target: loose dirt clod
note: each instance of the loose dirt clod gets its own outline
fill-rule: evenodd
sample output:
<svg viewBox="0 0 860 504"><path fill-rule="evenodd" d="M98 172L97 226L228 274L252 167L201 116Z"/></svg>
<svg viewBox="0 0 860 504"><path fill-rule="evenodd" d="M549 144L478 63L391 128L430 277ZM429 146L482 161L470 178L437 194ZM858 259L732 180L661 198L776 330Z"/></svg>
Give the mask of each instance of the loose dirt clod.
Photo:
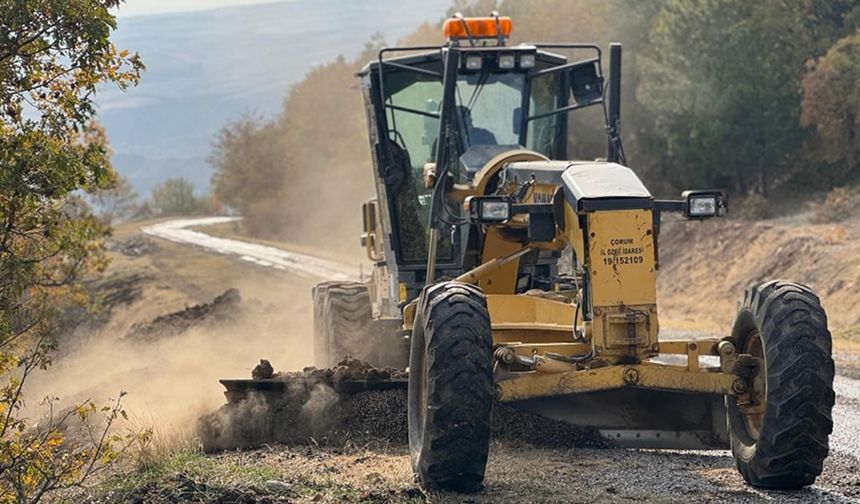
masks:
<svg viewBox="0 0 860 504"><path fill-rule="evenodd" d="M261 359L259 364L253 369L251 374L253 379L257 380L264 379L271 379L274 373L274 369L269 361L264 359Z"/></svg>
<svg viewBox="0 0 860 504"><path fill-rule="evenodd" d="M245 397L198 419L198 434L206 451L256 447L268 443L302 444L309 443L331 446L358 445L379 443L404 445L408 442L407 395L405 388L386 390L371 390L350 394L337 392L339 384L346 380L383 380L408 378L405 370L375 368L357 359L346 358L333 368L321 369L310 367L298 372L275 373L272 379L288 381L284 392L252 392ZM520 441L535 445L566 448L577 447L607 447L612 445L595 430L545 418L497 402L493 416L493 435L498 438ZM265 366L269 361L262 360L254 372Z"/></svg>

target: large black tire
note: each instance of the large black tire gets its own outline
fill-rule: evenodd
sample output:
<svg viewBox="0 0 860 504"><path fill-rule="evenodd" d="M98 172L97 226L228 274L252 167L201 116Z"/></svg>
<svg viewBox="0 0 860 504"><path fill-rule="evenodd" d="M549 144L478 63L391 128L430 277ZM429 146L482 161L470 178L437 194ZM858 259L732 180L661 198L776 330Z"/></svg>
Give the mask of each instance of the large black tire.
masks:
<svg viewBox="0 0 860 504"><path fill-rule="evenodd" d="M360 358L367 357L363 354L370 345L368 340L372 321L371 301L366 285L356 282L341 282L332 281L319 284L312 289L314 307L314 366L319 367L330 367L335 365L347 355Z"/></svg>
<svg viewBox="0 0 860 504"><path fill-rule="evenodd" d="M478 287L457 282L444 282L425 288L419 301L411 342L408 403L409 446L413 470L426 489L472 492L482 489L489 446L494 385L492 373L492 334L486 299Z"/></svg>
<svg viewBox="0 0 860 504"><path fill-rule="evenodd" d="M831 336L828 330L826 315L817 296L807 286L781 281L772 281L749 288L746 292L733 328L732 336L738 352L764 358L764 369L751 368L753 401L728 398L728 414L732 451L739 471L748 483L757 487L776 489L796 489L813 483L822 470L823 462L829 451L828 438L833 426L831 413L835 398L833 389L834 363L831 356Z"/></svg>

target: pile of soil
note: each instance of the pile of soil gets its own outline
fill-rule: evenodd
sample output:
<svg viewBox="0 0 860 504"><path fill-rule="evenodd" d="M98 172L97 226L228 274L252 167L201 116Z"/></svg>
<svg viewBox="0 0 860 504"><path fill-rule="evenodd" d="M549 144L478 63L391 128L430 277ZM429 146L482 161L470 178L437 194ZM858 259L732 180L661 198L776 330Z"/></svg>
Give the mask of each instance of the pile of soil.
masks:
<svg viewBox="0 0 860 504"><path fill-rule="evenodd" d="M614 446L608 439L604 438L596 428L579 426L545 417L515 408L509 405L497 402L494 406L492 422L492 434L494 438L517 442L523 442L535 446L560 449L577 448L607 448Z"/></svg>
<svg viewBox="0 0 860 504"><path fill-rule="evenodd" d="M160 316L147 323L137 323L132 326L126 337L139 342L150 342L160 338L172 336L182 333L192 327L204 327L208 325L221 325L235 320L238 315L242 298L239 291L232 287L221 294L208 303L201 303L175 312Z"/></svg>
<svg viewBox="0 0 860 504"><path fill-rule="evenodd" d="M297 378L336 385L346 380L379 381L393 379L408 379L408 374L406 370L387 367L383 368L378 368L351 356L347 356L332 368L324 368L306 367L301 371L277 373L273 377L277 379L292 379Z"/></svg>
<svg viewBox="0 0 860 504"><path fill-rule="evenodd" d="M352 357L347 357L331 368L307 367L300 371L274 373L270 361L263 359L252 371L252 379L259 380L284 381L288 383L284 392L253 392L241 398L232 397L230 403L198 420L198 434L206 451L256 447L266 443L277 442L288 444L312 443L333 446L370 443L377 441L404 443L408 440L406 413L406 389L376 390L348 394L337 392L344 381L379 381L407 379L407 371L390 368L377 368Z"/></svg>
<svg viewBox="0 0 860 504"><path fill-rule="evenodd" d="M314 386L298 384L283 393L253 393L237 403L228 404L198 420L197 431L204 449L208 452L238 448L247 449L274 442L299 445L308 443L329 446L359 445L376 442L405 443L408 438L406 428L406 390L366 391L346 396L339 394L331 387L321 384Z"/></svg>
<svg viewBox="0 0 860 504"><path fill-rule="evenodd" d="M143 286L146 281L152 279L151 275L139 273L134 273L125 275L119 274L111 276L96 285L94 289L94 294L99 297L102 307L109 313L112 309L130 305L141 298L143 293Z"/></svg>
<svg viewBox="0 0 860 504"><path fill-rule="evenodd" d="M378 369L354 358L346 358L336 367L327 369L307 368L298 372L272 373L270 380L284 380L289 383L283 392L253 392L199 419L197 429L204 449L208 452L238 448L247 449L274 442L288 444L312 444L330 446L363 445L377 443L403 445L408 444L407 393L405 388L366 391L350 394L338 392L338 383L348 380L382 380L407 378L406 370ZM596 429L585 428L550 419L499 403L494 406L492 433L497 438L559 448L588 447L607 447L611 445ZM254 373L257 380L271 368L267 361L261 361Z"/></svg>
<svg viewBox="0 0 860 504"><path fill-rule="evenodd" d="M153 241L148 237L144 235L134 235L126 240L117 242L110 243L108 247L109 250L115 250L127 256L134 257L139 257L150 253L154 247Z"/></svg>

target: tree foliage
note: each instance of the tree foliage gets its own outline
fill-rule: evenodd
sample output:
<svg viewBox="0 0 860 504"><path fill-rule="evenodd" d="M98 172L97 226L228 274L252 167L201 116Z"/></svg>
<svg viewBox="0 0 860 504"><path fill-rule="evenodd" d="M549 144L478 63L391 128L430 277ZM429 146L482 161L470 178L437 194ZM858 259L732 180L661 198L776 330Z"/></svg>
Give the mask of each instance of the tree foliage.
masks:
<svg viewBox="0 0 860 504"><path fill-rule="evenodd" d="M860 31L838 41L825 55L810 66L810 70L802 82L803 97L801 123L814 129L815 136L810 143L810 155L828 168L821 171L829 185L833 186L848 182L856 181L860 172Z"/></svg>
<svg viewBox="0 0 860 504"><path fill-rule="evenodd" d="M125 221L134 217L140 212L140 206L137 193L134 189L129 181L124 177L118 175L110 186L93 194L91 200L99 217L108 225Z"/></svg>
<svg viewBox="0 0 860 504"><path fill-rule="evenodd" d="M161 216L192 215L200 213L204 203L195 194L194 184L184 177L166 179L152 189L151 199L150 203L155 214Z"/></svg>
<svg viewBox="0 0 860 504"><path fill-rule="evenodd" d="M796 168L806 132L800 123L800 81L803 75L806 61L828 44L827 37L839 36L854 8L853 2L811 0L802 2L723 0L667 0L657 16L650 31L647 59L642 63L638 97L654 116L656 132L665 148L665 175L678 185L695 184L729 187L742 194L752 191L766 196L772 187L790 178Z"/></svg>
<svg viewBox="0 0 860 504"><path fill-rule="evenodd" d="M72 416L85 421L95 406L85 402L71 412L51 416L36 429L22 415L22 391L28 375L49 365L61 312L66 307L87 302L80 278L105 266L100 241L109 231L76 194L104 190L115 181L103 132L91 122L94 114L93 96L99 86L109 81L123 89L137 82L143 66L138 57L117 49L108 38L116 24L109 10L117 6L120 0L0 0L0 380L0 502L36 502L54 490L79 484L114 453L113 439L90 424L90 439L71 440L64 433ZM107 426L120 414L119 406L107 409Z"/></svg>
<svg viewBox="0 0 860 504"><path fill-rule="evenodd" d="M355 74L376 52L381 41L377 40L368 45L360 57L351 62L341 57L326 65L312 69L303 81L292 87L279 115L272 122L247 117L227 126L218 136L210 161L217 170L212 181L216 197L241 212L249 231L267 237L291 238L300 235L303 240L338 249L352 249L353 240L345 240L339 230L358 230L361 216L355 210L372 192L372 176L368 143L363 123L365 114Z"/></svg>
<svg viewBox="0 0 860 504"><path fill-rule="evenodd" d="M836 40L853 33L860 25L860 5L854 0L636 0L456 0L447 14L486 15L495 9L514 18L512 44L529 41L566 41L607 43L618 40L625 45L622 99L622 130L628 162L656 193L668 196L690 187L724 187L741 197L754 192L762 206L772 190L787 190L812 179L829 188L854 176L849 149L844 111L849 96L848 41L841 49L845 59L835 71L837 54L821 60L801 87L811 61L824 55ZM354 72L373 58L382 39L377 35L364 53L351 62L342 58L312 70L303 80L291 88L276 120L269 122L245 119L228 126L219 137L211 160L217 171L213 183L219 196L245 216L245 223L253 233L316 240L319 245L351 248L351 241L317 239L317 228L326 230L325 236L343 236L334 230L358 229L356 207L372 194L365 120ZM580 160L606 155L602 111L596 108L569 114L569 155ZM442 44L440 24L424 24L399 45ZM828 116L816 107L811 99L834 111ZM584 57L582 53L564 52L571 60ZM308 218L308 208L321 208L325 209ZM827 164L810 161L823 158Z"/></svg>
<svg viewBox="0 0 860 504"><path fill-rule="evenodd" d="M288 139L277 123L266 123L251 117L245 117L223 128L216 139L209 162L218 168L212 179L212 185L215 198L237 210L245 219L251 233L271 237L284 227L283 217L277 212L279 199L290 165L290 159L284 155L288 150L283 143Z"/></svg>

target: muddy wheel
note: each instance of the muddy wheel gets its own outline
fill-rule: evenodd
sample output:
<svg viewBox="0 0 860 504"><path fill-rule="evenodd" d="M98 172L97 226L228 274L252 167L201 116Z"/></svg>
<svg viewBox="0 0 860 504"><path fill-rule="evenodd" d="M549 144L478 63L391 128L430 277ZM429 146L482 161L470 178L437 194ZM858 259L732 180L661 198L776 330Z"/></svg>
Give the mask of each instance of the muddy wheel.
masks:
<svg viewBox="0 0 860 504"><path fill-rule="evenodd" d="M411 342L408 401L409 446L413 469L426 489L471 492L481 490L489 448L491 413L493 398L492 357L492 334L485 296L478 287L457 282L444 282L425 289L419 301Z"/></svg>
<svg viewBox="0 0 860 504"><path fill-rule="evenodd" d="M747 354L755 358L746 370L749 374L748 394L728 399L728 413L732 450L738 469L746 481L753 486L777 489L796 489L813 483L822 470L823 462L828 453L828 437L832 430L831 412L835 398L833 389L834 365L831 355L831 336L828 330L826 315L817 296L807 286L781 281L772 281L747 289L732 332L739 355Z"/></svg>
<svg viewBox="0 0 860 504"><path fill-rule="evenodd" d="M312 290L314 309L314 365L318 367L331 367L347 355L363 357L360 353L367 344L372 318L370 299L366 285L356 282L327 282L316 285Z"/></svg>

